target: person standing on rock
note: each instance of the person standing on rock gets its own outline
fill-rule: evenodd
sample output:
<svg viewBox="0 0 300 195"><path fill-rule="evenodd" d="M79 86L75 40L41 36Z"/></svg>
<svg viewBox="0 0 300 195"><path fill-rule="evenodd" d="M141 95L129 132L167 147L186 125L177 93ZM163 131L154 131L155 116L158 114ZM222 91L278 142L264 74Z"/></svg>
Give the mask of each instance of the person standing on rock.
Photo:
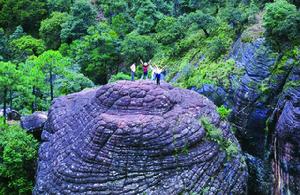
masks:
<svg viewBox="0 0 300 195"><path fill-rule="evenodd" d="M134 81L135 80L134 76L135 77L136 68L136 64L135 63L130 66L131 72L131 80Z"/></svg>
<svg viewBox="0 0 300 195"><path fill-rule="evenodd" d="M154 71L155 69L156 83L158 85L160 85L161 75L164 69L165 68L160 68L157 66L155 66L155 67Z"/></svg>
<svg viewBox="0 0 300 195"><path fill-rule="evenodd" d="M151 60L147 63L146 61L145 63L141 60L139 61L142 63L143 69L143 74L141 78L142 79L144 79L145 76L145 79L148 79L148 71L151 61Z"/></svg>

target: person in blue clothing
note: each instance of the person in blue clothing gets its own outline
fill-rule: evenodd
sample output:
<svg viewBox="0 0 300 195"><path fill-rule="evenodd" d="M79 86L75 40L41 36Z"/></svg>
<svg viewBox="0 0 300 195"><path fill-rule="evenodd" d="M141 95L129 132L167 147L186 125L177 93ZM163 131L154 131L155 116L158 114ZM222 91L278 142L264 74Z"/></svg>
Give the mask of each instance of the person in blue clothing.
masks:
<svg viewBox="0 0 300 195"><path fill-rule="evenodd" d="M165 68L161 68L157 66L155 66L154 71L155 76L156 80L156 84L159 85L160 85L161 75L164 69Z"/></svg>

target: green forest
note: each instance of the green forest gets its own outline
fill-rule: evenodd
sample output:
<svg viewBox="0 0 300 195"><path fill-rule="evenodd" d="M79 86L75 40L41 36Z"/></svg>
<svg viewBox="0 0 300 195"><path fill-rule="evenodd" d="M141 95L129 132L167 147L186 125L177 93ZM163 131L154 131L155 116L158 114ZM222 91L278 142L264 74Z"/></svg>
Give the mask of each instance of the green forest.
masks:
<svg viewBox="0 0 300 195"><path fill-rule="evenodd" d="M0 106L1 110L0 143L0 194L31 194L34 185L34 181L39 142L36 138L22 130L18 122L8 120L7 113L11 110L16 110L21 116L29 115L37 111L48 111L54 98L66 95L120 80L130 80L130 67L133 63L137 64L136 78L140 78L142 74L142 66L140 60L149 61L166 69L166 81L177 87L190 89L195 88L200 88L207 84L220 86L226 91L230 91L232 84L231 75L242 76L245 72L243 67L235 66L236 62L228 57L234 43L239 39L244 43L250 43L260 38L264 38L269 45L275 55L283 56L278 62L276 71L279 74L286 69L280 67L287 58L299 56L300 36L300 1L296 0L183 0L0 0ZM227 105L217 105L219 113L225 121L230 114L231 107ZM269 93L270 89L263 83L257 88L264 93ZM293 86L298 83L288 83Z"/></svg>

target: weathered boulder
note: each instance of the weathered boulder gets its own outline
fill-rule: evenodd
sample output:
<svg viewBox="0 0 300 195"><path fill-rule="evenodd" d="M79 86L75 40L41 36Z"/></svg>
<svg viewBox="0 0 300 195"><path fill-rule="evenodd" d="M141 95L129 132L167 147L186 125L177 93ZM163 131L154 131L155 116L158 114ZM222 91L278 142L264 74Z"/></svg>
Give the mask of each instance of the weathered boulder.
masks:
<svg viewBox="0 0 300 195"><path fill-rule="evenodd" d="M39 111L35 112L31 115L21 117L21 127L27 131L28 132L33 134L36 138L40 140L41 135L42 131L42 130L47 119L47 112L37 112Z"/></svg>
<svg viewBox="0 0 300 195"><path fill-rule="evenodd" d="M19 112L15 110L8 108L7 108L6 112L6 116L7 120L20 120L21 116ZM4 115L4 110L2 109L0 109L0 117Z"/></svg>
<svg viewBox="0 0 300 195"><path fill-rule="evenodd" d="M53 102L42 135L43 142L40 146L36 184L33 194L176 194L188 192L217 194L245 194L247 182L247 167L240 152L232 156L228 156L222 146L208 138L207 128L198 120L204 117L210 120L211 126L220 129L222 139L232 142L240 150L236 139L231 132L229 124L221 120L215 109L215 105L206 98L192 91L176 88L164 83L160 86L156 86L152 81L122 81L116 83L105 85L97 89L93 89L59 98Z"/></svg>

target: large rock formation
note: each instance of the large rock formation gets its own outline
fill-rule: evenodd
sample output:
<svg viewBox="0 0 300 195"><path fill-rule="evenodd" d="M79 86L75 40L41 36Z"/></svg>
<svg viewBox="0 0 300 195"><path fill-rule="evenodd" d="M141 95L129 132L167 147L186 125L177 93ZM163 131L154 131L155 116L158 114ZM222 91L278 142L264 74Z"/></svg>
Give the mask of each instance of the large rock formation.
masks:
<svg viewBox="0 0 300 195"><path fill-rule="evenodd" d="M39 151L39 162L35 189L34 194L165 194L176 194L188 192L216 194L246 194L247 170L242 154L238 153L230 157L221 146L207 137L206 130L199 120L203 117L208 118L212 125L221 130L221 137L239 147L236 139L231 132L228 123L221 120L213 103L206 98L192 91L175 88L165 83L160 86L155 85L149 81L124 81L113 84L109 84L97 89L93 89L59 98L55 100L49 112L49 117L42 135L43 142Z"/></svg>

